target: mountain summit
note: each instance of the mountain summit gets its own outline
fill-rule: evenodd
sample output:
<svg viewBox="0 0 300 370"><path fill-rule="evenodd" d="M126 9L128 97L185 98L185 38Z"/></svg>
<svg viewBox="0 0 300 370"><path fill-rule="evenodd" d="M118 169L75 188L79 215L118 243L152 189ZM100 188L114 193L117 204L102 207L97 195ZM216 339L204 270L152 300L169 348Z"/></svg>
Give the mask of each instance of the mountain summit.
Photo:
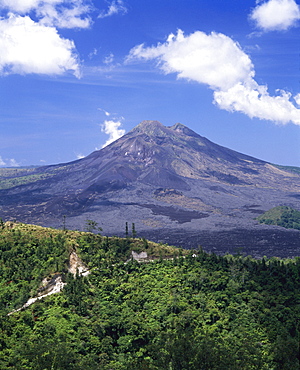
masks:
<svg viewBox="0 0 300 370"><path fill-rule="evenodd" d="M94 153L82 160L82 164L89 166L92 158L98 165L98 180L106 178L111 181L112 177L122 182L124 186L129 183L135 181L161 186L172 187L179 190L186 190L192 187L187 179L201 179L233 185L264 186L269 186L271 181L274 188L274 181L280 186L286 187L291 191L294 187L299 190L299 186L288 180L296 176L269 165L265 162L220 146L197 134L184 125L179 123L167 128L157 121L143 121L131 131L115 142L103 149Z"/></svg>
<svg viewBox="0 0 300 370"><path fill-rule="evenodd" d="M237 236L238 242L227 236L242 230L240 235L246 235L250 230L259 232L266 229L255 221L254 217L275 206L284 205L298 208L300 193L300 178L298 174L282 170L268 163L215 144L179 123L167 128L157 121L143 121L120 139L80 160L63 164L16 171L4 171L0 184L0 217L51 226L60 227L64 216L68 228L83 228L86 219L92 219L98 222L106 234L123 235L125 222L134 223L140 235L144 235L152 239L193 246L191 240L187 243L190 234L200 244L213 245L220 242L220 233L227 233L223 244L229 246L239 245L241 238ZM244 246L253 242L248 238L240 244Z"/></svg>

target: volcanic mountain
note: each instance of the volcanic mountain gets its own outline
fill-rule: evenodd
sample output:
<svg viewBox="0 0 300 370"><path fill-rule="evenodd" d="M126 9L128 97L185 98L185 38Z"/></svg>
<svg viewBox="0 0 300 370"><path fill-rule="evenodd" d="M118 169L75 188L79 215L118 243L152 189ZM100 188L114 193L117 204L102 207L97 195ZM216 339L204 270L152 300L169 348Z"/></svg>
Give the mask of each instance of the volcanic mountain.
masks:
<svg viewBox="0 0 300 370"><path fill-rule="evenodd" d="M83 228L87 219L95 220L103 229L103 234L124 236L126 222L130 225L134 223L138 236L191 248L200 245L209 250L224 251L239 247L256 254L274 255L276 248L290 250L287 254L295 254L296 247L300 248L300 232L288 230L273 226L263 226L254 220L258 215L275 206L284 205L299 209L300 187L300 175L283 169L258 159L245 155L215 144L179 123L167 128L157 121L143 121L126 135L104 148L94 152L82 159L68 163L35 168L15 169L2 169L0 180L0 217L47 226L62 227L64 219L66 228Z"/></svg>

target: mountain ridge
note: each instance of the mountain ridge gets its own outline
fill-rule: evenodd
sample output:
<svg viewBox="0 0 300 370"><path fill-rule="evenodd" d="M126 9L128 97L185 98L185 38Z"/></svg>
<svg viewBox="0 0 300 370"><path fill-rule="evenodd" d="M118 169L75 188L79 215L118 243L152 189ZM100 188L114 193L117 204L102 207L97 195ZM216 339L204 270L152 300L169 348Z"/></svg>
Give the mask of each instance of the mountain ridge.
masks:
<svg viewBox="0 0 300 370"><path fill-rule="evenodd" d="M147 121L142 122L122 137L104 148L93 152L85 158L67 163L36 168L28 172L23 184L4 188L0 192L0 217L48 226L61 227L62 217L67 217L69 228L81 228L86 219L95 219L108 235L122 235L125 223L129 222L136 223L140 234L158 241L157 236L166 234L178 236L178 229L185 235L198 235L201 244L201 233L210 232L212 243L220 244L219 236L214 239L213 233L229 232L240 229L253 232L264 230L271 235L265 237L269 246L272 241L272 232L282 233L267 226L259 225L253 218L275 206L290 206L299 210L300 182L299 174L286 171L269 163L218 145L199 135L179 122L168 128L157 121ZM237 241L226 238L225 248L237 246ZM296 245L298 235L292 236L291 246ZM22 177L11 177L9 181L18 183ZM241 245L249 248L249 242L244 238ZM9 180L3 178L0 184ZM162 242L167 241L163 235Z"/></svg>

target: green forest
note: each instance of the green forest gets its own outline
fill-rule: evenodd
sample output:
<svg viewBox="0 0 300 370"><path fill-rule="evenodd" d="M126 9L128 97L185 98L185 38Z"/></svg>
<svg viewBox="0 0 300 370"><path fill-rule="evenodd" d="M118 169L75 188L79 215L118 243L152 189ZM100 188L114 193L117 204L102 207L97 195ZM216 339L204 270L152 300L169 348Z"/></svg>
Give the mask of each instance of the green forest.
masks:
<svg viewBox="0 0 300 370"><path fill-rule="evenodd" d="M200 249L189 251L132 237L126 234L125 238L107 237L92 233L52 229L18 223L0 222L0 369L37 370L99 369L104 370L187 370L234 369L299 370L300 258L281 260L277 258L255 260L247 256L209 254ZM62 292L48 296L19 311L14 311L40 292L43 279L60 276L65 284ZM78 270L74 275L69 271L70 255L75 251L90 272L83 277ZM134 259L132 252L144 253L144 259L138 262Z"/></svg>
<svg viewBox="0 0 300 370"><path fill-rule="evenodd" d="M300 230L300 212L290 207L284 206L278 206L271 209L260 216L256 219L261 223L271 225L275 225L290 229L295 229Z"/></svg>

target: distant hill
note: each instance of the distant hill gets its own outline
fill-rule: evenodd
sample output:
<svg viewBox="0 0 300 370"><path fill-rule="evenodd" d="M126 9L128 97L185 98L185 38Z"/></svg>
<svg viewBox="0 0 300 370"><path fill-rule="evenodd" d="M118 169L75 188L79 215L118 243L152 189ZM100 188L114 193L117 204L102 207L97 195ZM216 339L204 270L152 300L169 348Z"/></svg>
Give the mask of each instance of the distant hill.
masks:
<svg viewBox="0 0 300 370"><path fill-rule="evenodd" d="M165 242L190 248L201 245L208 250L216 250L221 253L243 247L244 252L259 256L282 253L286 256L299 255L299 232L279 229L258 223L255 218L259 215L276 206L287 206L299 210L300 187L300 174L268 163L215 144L179 123L167 128L157 121L143 121L127 134L103 149L94 152L82 159L68 163L25 169L0 169L0 216L5 220L14 220L61 228L64 221L69 229L83 229L86 219L95 220L102 228L105 235L124 235L126 222L135 224L138 235L159 242Z"/></svg>
<svg viewBox="0 0 300 370"><path fill-rule="evenodd" d="M270 225L276 225L291 229L295 229L300 230L300 211L295 210L290 207L283 206L279 206L273 208L257 218L257 220L261 223L267 224Z"/></svg>
<svg viewBox="0 0 300 370"><path fill-rule="evenodd" d="M277 165L275 164L274 166L280 169L287 171L293 172L299 174L300 172L300 167L292 166L287 166Z"/></svg>
<svg viewBox="0 0 300 370"><path fill-rule="evenodd" d="M147 256L141 260L146 261L162 258L170 258L187 255L188 251L165 245L159 245L150 241L135 238L129 233L127 238L109 237L104 237L98 234L68 230L58 230L29 224L9 222L4 223L0 219L0 266L1 270L0 287L0 310L7 310L12 311L21 307L28 299L43 293L48 282L59 276L64 280L69 272L76 274L76 269L85 264L79 263L77 253L81 255L86 263L85 270L95 266L95 257L99 254L98 258L108 260L112 263L124 263L132 258L132 252L136 254L137 261L140 252L146 251ZM74 253L77 259L74 263Z"/></svg>

